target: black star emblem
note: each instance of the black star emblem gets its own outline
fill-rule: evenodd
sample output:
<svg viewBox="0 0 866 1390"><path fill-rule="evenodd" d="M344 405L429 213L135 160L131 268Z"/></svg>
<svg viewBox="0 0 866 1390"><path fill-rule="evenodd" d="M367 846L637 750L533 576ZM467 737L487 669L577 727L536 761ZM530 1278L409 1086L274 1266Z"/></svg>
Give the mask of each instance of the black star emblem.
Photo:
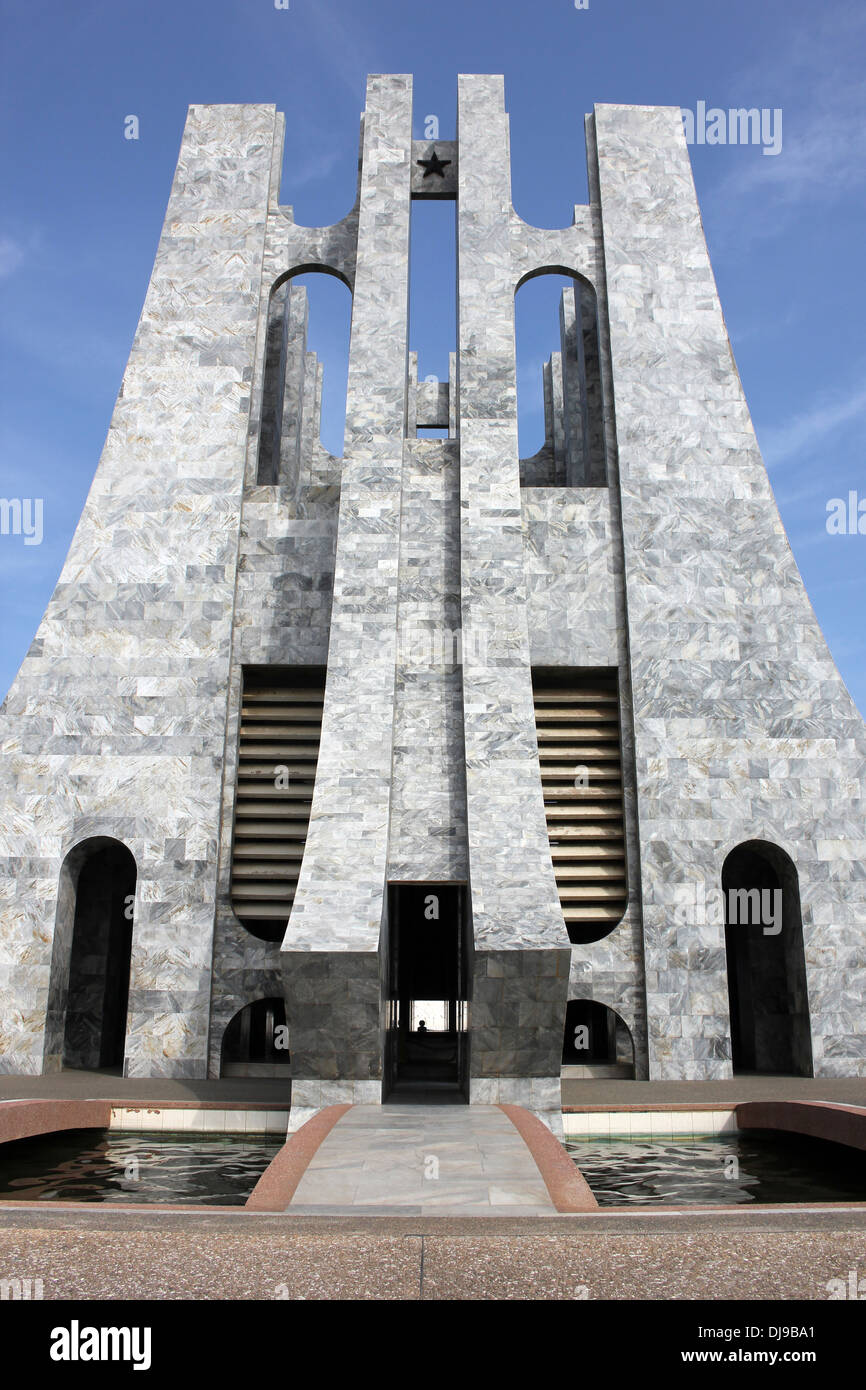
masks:
<svg viewBox="0 0 866 1390"><path fill-rule="evenodd" d="M432 174L445 178L445 168L453 162L449 160L440 160L433 147L430 159L415 161L426 170L423 176L424 180Z"/></svg>

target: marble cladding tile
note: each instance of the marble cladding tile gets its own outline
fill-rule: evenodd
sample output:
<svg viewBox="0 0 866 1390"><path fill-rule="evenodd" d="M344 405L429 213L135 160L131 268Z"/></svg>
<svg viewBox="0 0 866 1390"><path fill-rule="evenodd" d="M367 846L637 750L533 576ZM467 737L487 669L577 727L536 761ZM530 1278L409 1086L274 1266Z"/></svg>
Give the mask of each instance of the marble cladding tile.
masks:
<svg viewBox="0 0 866 1390"><path fill-rule="evenodd" d="M531 658L533 665L573 667L617 667L620 659L620 619L616 608L614 529L608 488L572 488L564 487L524 487L521 492L525 559L525 581L528 599Z"/></svg>
<svg viewBox="0 0 866 1390"><path fill-rule="evenodd" d="M394 751L390 821L388 876L390 880L464 881L468 872L466 838L459 591L459 452L457 442L419 439L406 440L402 494L397 657L394 709Z"/></svg>

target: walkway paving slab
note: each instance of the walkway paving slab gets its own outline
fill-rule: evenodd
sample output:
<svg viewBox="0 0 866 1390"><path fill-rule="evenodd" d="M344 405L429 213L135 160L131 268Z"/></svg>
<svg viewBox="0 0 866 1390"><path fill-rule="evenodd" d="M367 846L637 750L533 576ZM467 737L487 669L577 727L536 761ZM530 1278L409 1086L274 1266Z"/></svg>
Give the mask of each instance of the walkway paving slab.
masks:
<svg viewBox="0 0 866 1390"><path fill-rule="evenodd" d="M748 1074L721 1081L656 1081L564 1079L561 1084L563 1107L590 1108L596 1106L615 1108L637 1107L642 1109L655 1105L717 1105L721 1108L741 1102L782 1100L829 1101L841 1104L866 1104L866 1077L818 1078L755 1075Z"/></svg>
<svg viewBox="0 0 866 1390"><path fill-rule="evenodd" d="M368 1210L419 1216L438 1213L556 1215L556 1209L529 1148L505 1113L496 1106L452 1107L421 1105L393 1110L385 1106L354 1106L333 1127L316 1152L299 1183L287 1209L296 1214L323 1215Z"/></svg>

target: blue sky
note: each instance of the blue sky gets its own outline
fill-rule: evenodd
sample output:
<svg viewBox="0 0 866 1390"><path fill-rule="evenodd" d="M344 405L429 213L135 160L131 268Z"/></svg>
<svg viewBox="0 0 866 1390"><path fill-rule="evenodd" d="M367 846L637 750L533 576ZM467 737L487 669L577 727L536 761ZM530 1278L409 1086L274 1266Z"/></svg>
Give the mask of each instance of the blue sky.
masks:
<svg viewBox="0 0 866 1390"><path fill-rule="evenodd" d="M145 4L0 1L0 142L4 195L0 212L0 497L44 498L43 544L25 547L22 536L0 535L0 698L10 685L54 586L100 454L152 267L188 103L274 102L288 117L282 198L308 226L329 223L345 215L354 197L359 117L367 72L412 72L415 79L415 135L421 138L425 115L438 114L442 138L454 135L457 72L503 72L511 124L514 203L522 218L542 226L566 226L574 203L587 200L582 116L597 102L782 109L782 149L769 157L756 145L694 145L691 155L709 247L735 355L788 536L834 658L862 711L866 708L866 535L828 535L826 521L830 498L866 495L863 430L866 423L866 278L862 266L866 213L866 9L861 0L593 0L581 11L569 0L444 0L436 5L398 0L293 0L281 11L269 0L150 0ZM415 204L413 343L421 351L421 373L445 374L454 308L436 286L436 259L453 237L453 207ZM522 432L528 451L537 447L538 363L556 344L551 286L522 312L520 373ZM139 117L139 140L124 140L124 118ZM326 334L316 346L328 360L333 350Z"/></svg>

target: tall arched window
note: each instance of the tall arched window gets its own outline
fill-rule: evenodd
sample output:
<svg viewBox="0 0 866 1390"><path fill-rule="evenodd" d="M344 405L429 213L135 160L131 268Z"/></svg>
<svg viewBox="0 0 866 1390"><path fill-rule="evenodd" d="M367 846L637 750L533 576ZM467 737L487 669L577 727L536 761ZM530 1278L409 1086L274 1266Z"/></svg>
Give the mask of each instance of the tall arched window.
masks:
<svg viewBox="0 0 866 1390"><path fill-rule="evenodd" d="M733 1065L734 1071L807 1076L813 1075L810 1026L798 873L790 857L775 844L752 840L737 847L726 858L721 875L725 907L725 931Z"/></svg>
<svg viewBox="0 0 866 1390"><path fill-rule="evenodd" d="M525 486L607 486L607 477L597 304L594 290L585 280L544 270L519 287L515 305L521 480ZM558 336L559 349L550 351Z"/></svg>
<svg viewBox="0 0 866 1390"><path fill-rule="evenodd" d="M338 460L342 456L351 309L351 295L337 276L321 271L314 273L295 273L277 281L270 294L262 391L257 483L282 486L294 491L299 487L339 481Z"/></svg>

